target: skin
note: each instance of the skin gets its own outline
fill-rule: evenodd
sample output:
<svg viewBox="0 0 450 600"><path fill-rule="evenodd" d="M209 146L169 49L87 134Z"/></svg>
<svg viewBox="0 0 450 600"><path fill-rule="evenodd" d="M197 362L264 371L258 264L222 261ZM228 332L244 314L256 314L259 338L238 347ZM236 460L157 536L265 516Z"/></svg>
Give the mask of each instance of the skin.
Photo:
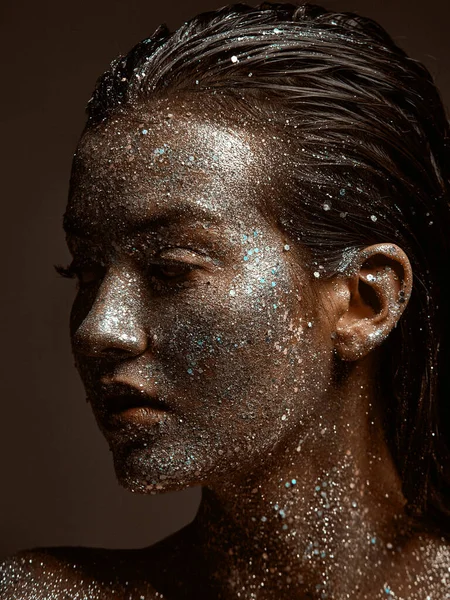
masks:
<svg viewBox="0 0 450 600"><path fill-rule="evenodd" d="M119 483L131 491L151 494L203 485L202 504L193 523L155 546L137 551L54 549L23 553L5 563L7 598L142 598L305 599L444 598L448 585L449 551L444 541L407 518L401 483L384 439L375 384L380 345L397 324L410 296L413 276L407 255L395 244L375 244L359 252L347 272L331 278L314 278L306 267L307 251L294 245L276 225L270 206L279 198L285 172L277 162L283 138L249 126L241 116L209 112L192 98L155 101L150 110L136 107L85 133L77 149L65 225L79 285L71 316L71 335L76 363L96 419L111 448ZM337 380L334 373L346 363L346 375Z"/></svg>

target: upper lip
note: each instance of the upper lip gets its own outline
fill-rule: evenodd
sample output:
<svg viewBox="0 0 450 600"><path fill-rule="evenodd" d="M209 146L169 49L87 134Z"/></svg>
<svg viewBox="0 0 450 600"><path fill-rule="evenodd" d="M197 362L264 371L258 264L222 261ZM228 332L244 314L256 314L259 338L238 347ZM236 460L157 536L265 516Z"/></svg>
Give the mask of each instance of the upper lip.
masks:
<svg viewBox="0 0 450 600"><path fill-rule="evenodd" d="M117 413L131 408L144 407L153 408L159 410L167 410L167 406L160 400L155 392L146 390L140 387L136 387L130 384L121 382L112 382L102 385L99 394L101 398L101 402L105 409L110 412Z"/></svg>

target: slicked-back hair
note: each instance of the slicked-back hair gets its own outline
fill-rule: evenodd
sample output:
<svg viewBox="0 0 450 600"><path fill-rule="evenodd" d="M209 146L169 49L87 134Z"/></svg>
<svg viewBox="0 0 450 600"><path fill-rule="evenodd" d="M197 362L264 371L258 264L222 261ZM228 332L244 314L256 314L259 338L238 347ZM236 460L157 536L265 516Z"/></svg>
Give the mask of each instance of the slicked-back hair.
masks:
<svg viewBox="0 0 450 600"><path fill-rule="evenodd" d="M442 531L450 532L450 408L449 321L445 299L445 282L448 270L450 227L449 186L449 125L440 97L427 68L406 55L375 21L349 13L334 13L318 6L264 3L255 8L241 3L198 15L172 33L164 25L125 55L116 59L98 81L88 107L87 129L139 104L180 92L201 95L205 103L222 100L280 130L289 139L290 169L288 188L275 211L278 224L289 237L311 253L311 272L321 265L323 277L332 277L342 270L352 253L376 242L397 243L408 255L415 275L412 295L402 319L384 344L376 384L386 401L383 407L385 433L402 480L409 510L418 517L438 519Z"/></svg>

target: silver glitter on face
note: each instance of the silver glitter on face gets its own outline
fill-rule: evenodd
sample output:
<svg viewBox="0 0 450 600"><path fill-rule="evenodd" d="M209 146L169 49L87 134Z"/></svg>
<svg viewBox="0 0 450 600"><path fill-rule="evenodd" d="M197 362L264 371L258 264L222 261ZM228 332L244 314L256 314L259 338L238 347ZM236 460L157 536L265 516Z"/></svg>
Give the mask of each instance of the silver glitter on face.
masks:
<svg viewBox="0 0 450 600"><path fill-rule="evenodd" d="M142 550L53 549L23 553L3 563L0 579L0 600L41 600L119 598L125 600L180 599L332 600L448 599L450 553L446 542L433 531L422 529L406 514L401 482L384 437L378 390L378 347L396 325L411 294L412 278L408 257L394 244L380 244L344 255L337 275L330 279L321 263L307 270L302 249L279 228L271 207L282 205L286 164L280 165L285 140L274 128L247 123L241 114L209 111L199 101L185 96L136 107L86 131L76 152L65 226L78 288L71 316L71 335L76 363L98 423L109 444L120 483L131 491L152 494L203 485L202 503L194 523L156 545ZM328 214L332 204L317 204Z"/></svg>
<svg viewBox="0 0 450 600"><path fill-rule="evenodd" d="M113 121L85 135L77 154L70 202L66 215L69 232L77 229L77 235L68 235L75 262L86 263L85 272L98 270L100 276L80 286L72 317L72 332L77 363L96 417L113 451L117 472L123 484L135 491L166 490L219 480L232 469L236 476L259 463L272 447L310 417L313 396L321 393L317 369L330 369L331 346L328 350L328 366L322 361L317 330L312 335L305 326L315 312L302 293L308 278L298 265L295 277L288 260L284 236L260 213L261 198L273 189L264 167L270 144L258 145L246 131L234 130L217 122L185 116L188 106L160 105L149 123L140 113ZM106 386L129 385L164 408L157 417L116 420L102 394Z"/></svg>

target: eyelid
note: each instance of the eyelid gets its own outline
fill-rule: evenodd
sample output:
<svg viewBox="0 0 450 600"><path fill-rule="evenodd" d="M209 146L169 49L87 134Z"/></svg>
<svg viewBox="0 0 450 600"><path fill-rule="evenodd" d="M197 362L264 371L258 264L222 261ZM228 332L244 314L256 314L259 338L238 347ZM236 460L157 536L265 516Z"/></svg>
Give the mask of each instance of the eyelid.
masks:
<svg viewBox="0 0 450 600"><path fill-rule="evenodd" d="M152 263L169 266L174 265L189 267L193 268L197 267L209 270L216 268L222 268L223 263L217 259L213 259L204 253L185 247L172 247L165 248L149 259ZM80 274L83 269L90 269L105 270L105 264L97 262L89 263L75 259L67 266L55 265L55 269L60 276L68 278L79 278Z"/></svg>
<svg viewBox="0 0 450 600"><path fill-rule="evenodd" d="M90 272L95 274L89 282L97 280L103 277L105 269L103 263L93 263L79 262L74 258L71 263L66 267L59 265L55 265L55 269L59 275L63 277L72 279L76 278L81 281L83 272Z"/></svg>
<svg viewBox="0 0 450 600"><path fill-rule="evenodd" d="M69 266L65 266L58 264L54 264L54 268L58 275L62 277L72 279L76 277L75 268L74 270L73 262L68 265Z"/></svg>
<svg viewBox="0 0 450 600"><path fill-rule="evenodd" d="M160 251L155 257L156 260L160 259L162 261L171 261L172 263L187 264L194 266L202 267L207 269L220 266L220 261L215 260L207 255L188 248L176 247L171 248L166 248Z"/></svg>

